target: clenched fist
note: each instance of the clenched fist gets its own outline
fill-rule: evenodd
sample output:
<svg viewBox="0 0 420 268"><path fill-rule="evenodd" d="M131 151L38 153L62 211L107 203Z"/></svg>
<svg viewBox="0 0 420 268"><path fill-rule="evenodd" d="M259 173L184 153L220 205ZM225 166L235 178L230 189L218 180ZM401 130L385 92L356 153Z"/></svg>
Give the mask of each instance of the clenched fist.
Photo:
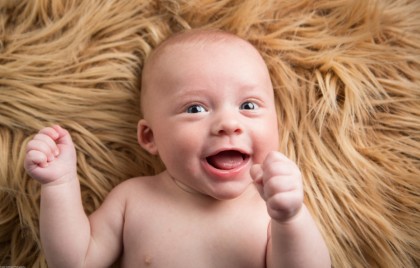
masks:
<svg viewBox="0 0 420 268"><path fill-rule="evenodd" d="M279 152L270 152L262 164L254 165L251 170L251 175L263 199L266 201L268 212L272 219L281 222L286 222L292 219L301 210L303 203L303 188L300 170L295 163Z"/></svg>
<svg viewBox="0 0 420 268"><path fill-rule="evenodd" d="M39 131L32 140L28 142L26 150L26 156L24 166L28 174L42 184L57 183L62 183L77 178L76 154L74 145L68 131L56 125L51 127L47 127Z"/></svg>

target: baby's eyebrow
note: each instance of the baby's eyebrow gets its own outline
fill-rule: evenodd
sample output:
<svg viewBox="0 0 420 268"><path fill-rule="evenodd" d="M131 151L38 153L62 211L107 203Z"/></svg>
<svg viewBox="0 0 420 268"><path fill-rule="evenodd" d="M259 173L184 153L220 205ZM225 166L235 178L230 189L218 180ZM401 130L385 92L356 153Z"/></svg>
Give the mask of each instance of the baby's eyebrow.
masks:
<svg viewBox="0 0 420 268"><path fill-rule="evenodd" d="M186 87L180 86L176 91L173 98L181 98L179 99L198 97L210 94L212 93L212 88L204 86L197 86L193 87L185 86ZM253 95L270 95L271 90L267 90L266 85L262 85L257 83L245 82L236 86L239 87L241 94L246 95L250 94Z"/></svg>
<svg viewBox="0 0 420 268"><path fill-rule="evenodd" d="M180 98L191 96L200 96L209 92L210 92L211 89L207 88L181 88L175 93L175 97Z"/></svg>

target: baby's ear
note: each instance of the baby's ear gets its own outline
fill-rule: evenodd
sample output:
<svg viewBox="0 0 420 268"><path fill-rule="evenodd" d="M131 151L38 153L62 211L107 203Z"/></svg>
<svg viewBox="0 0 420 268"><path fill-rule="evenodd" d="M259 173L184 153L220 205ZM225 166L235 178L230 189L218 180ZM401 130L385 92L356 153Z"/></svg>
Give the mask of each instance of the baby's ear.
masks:
<svg viewBox="0 0 420 268"><path fill-rule="evenodd" d="M151 154L156 156L158 152L156 144L155 144L153 132L148 123L145 119L141 119L138 124L137 133L138 142L142 148L143 148Z"/></svg>

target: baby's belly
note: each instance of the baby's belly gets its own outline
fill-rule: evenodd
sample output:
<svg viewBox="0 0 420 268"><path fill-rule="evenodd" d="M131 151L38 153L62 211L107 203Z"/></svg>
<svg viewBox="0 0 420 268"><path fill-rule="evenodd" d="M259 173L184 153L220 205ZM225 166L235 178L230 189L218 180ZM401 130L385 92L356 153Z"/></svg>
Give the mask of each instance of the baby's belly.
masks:
<svg viewBox="0 0 420 268"><path fill-rule="evenodd" d="M188 252L179 251L174 247L171 252L165 252L151 253L143 253L135 255L124 254L122 260L121 267L125 267L129 268L134 267L160 267L165 268L169 267L174 268L209 268L220 267L235 268L233 267L242 268L260 268L265 267L265 262L263 256L255 256L255 258L249 258L253 255L234 256L230 257L224 256L217 256L210 253L205 254L203 253L197 253L196 251Z"/></svg>

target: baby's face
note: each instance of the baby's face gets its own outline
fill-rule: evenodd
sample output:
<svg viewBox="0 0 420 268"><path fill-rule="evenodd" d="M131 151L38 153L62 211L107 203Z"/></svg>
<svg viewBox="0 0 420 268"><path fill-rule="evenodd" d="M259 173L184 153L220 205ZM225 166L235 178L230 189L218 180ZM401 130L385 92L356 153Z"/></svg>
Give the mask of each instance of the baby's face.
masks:
<svg viewBox="0 0 420 268"><path fill-rule="evenodd" d="M196 191L220 200L234 198L242 194L251 182L250 169L253 164L262 162L270 151L278 149L278 130L275 105L272 86L267 68L261 57L253 47L242 40L220 44L211 43L201 47L191 44L175 44L166 49L159 57L148 77L150 84L144 96L145 119L153 136L152 140L170 175L178 182L191 191Z"/></svg>

